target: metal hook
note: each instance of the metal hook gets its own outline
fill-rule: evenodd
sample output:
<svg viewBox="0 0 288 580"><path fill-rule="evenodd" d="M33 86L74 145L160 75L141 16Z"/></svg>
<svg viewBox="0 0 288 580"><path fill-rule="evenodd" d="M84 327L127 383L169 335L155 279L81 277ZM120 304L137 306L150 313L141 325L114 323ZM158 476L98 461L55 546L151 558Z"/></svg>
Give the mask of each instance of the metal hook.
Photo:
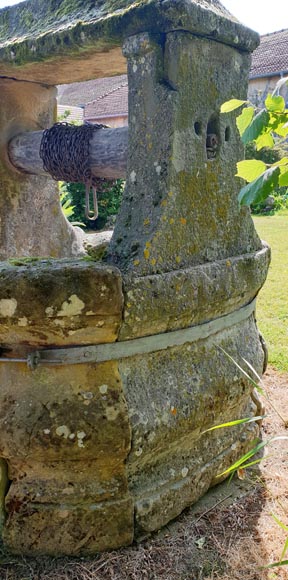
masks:
<svg viewBox="0 0 288 580"><path fill-rule="evenodd" d="M97 190L95 185L91 184L90 180L89 182L86 183L85 192L86 199L85 210L85 217L91 221L95 221L98 217L98 209L97 194ZM92 187L93 197L93 209L94 213L91 217L92 210L90 210L90 191Z"/></svg>

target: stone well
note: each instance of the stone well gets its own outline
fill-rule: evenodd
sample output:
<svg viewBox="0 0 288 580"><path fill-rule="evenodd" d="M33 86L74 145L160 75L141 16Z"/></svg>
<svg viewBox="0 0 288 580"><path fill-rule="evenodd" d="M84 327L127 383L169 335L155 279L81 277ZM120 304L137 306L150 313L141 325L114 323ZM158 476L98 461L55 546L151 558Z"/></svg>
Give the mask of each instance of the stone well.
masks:
<svg viewBox="0 0 288 580"><path fill-rule="evenodd" d="M243 356L262 374L264 355L255 320L255 298L266 278L270 251L258 238L248 209L238 206L239 180L235 178L235 163L244 155L233 114L219 115L221 103L233 97L245 98L251 51L257 46L258 36L235 21L217 0L188 0L95 2L93 7L79 0L68 3L60 0L32 0L0 11L0 84L1 88L0 179L1 236L0 293L1 380L0 409L2 535L5 544L15 553L86 554L126 545L163 526L220 480L217 476L246 450L259 431L255 423L203 433L220 422L255 415L250 384L226 357L221 348L240 361ZM124 73L128 62L129 130L126 190L106 259L100 263L85 258L81 234L67 223L60 210L56 183L51 178L24 173L14 167L8 155L9 142L20 133L45 129L53 123L56 91L53 85Z"/></svg>

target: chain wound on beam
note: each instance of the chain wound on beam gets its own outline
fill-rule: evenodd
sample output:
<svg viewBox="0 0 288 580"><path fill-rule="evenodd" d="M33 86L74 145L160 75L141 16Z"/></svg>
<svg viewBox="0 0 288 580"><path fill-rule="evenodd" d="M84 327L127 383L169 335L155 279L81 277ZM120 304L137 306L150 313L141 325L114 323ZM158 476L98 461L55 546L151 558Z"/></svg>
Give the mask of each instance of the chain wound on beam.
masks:
<svg viewBox="0 0 288 580"><path fill-rule="evenodd" d="M90 140L89 157L89 161L92 178L108 179L112 180L126 177L127 152L128 146L128 127L127 127L98 129L92 132L92 136ZM23 173L33 174L47 176L47 170L44 169L42 160L40 154L40 149L44 131L31 132L23 133L14 137L8 145L8 154L10 162L14 168Z"/></svg>

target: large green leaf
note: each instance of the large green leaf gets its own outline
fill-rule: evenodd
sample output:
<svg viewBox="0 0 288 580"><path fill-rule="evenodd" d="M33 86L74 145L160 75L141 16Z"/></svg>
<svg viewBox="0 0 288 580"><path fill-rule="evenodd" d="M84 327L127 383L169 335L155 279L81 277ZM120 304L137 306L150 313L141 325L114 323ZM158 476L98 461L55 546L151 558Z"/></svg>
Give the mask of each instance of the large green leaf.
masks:
<svg viewBox="0 0 288 580"><path fill-rule="evenodd" d="M274 145L274 140L271 134L272 133L265 133L261 135L256 139L256 147L257 151L261 150L264 147L272 148Z"/></svg>
<svg viewBox="0 0 288 580"><path fill-rule="evenodd" d="M273 166L280 166L281 169L281 166L285 166L287 165L288 167L288 157L282 157L282 158L273 164Z"/></svg>
<svg viewBox="0 0 288 580"><path fill-rule="evenodd" d="M265 132L265 128L266 130L270 119L269 114L265 109L263 109L255 116L250 124L244 132L241 137L244 144L248 143L255 140L260 135Z"/></svg>
<svg viewBox="0 0 288 580"><path fill-rule="evenodd" d="M280 96L274 96L269 93L265 101L265 105L267 110L273 112L277 112L282 113L285 109L285 101L283 97L279 95Z"/></svg>
<svg viewBox="0 0 288 580"><path fill-rule="evenodd" d="M220 112L223 113L228 113L233 111L237 109L246 103L247 103L247 101L236 99L232 99L228 101L227 101L221 105Z"/></svg>
<svg viewBox="0 0 288 580"><path fill-rule="evenodd" d="M237 163L237 172L236 176L244 179L250 183L256 179L266 171L266 164L260 160L253 159L251 160L247 160L241 161Z"/></svg>
<svg viewBox="0 0 288 580"><path fill-rule="evenodd" d="M242 188L238 196L238 199L241 205L250 205L253 203L258 203L266 199L273 191L279 184L280 167L271 167L262 174L262 175L252 182L247 184L246 186Z"/></svg>
<svg viewBox="0 0 288 580"><path fill-rule="evenodd" d="M248 107L243 109L242 113L237 117L236 122L237 127L241 137L243 137L242 136L244 132L250 124L254 116L255 111L253 107Z"/></svg>
<svg viewBox="0 0 288 580"><path fill-rule="evenodd" d="M282 187L288 186L288 168L286 168L286 170L282 172L282 168L280 168L280 171L281 173L279 177L279 186Z"/></svg>

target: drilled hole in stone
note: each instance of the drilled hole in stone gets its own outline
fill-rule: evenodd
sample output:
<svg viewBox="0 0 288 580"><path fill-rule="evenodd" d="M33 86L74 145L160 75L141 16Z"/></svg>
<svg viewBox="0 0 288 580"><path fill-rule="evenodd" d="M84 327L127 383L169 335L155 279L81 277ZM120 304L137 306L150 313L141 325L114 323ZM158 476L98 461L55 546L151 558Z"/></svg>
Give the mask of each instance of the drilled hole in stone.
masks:
<svg viewBox="0 0 288 580"><path fill-rule="evenodd" d="M194 128L196 135L200 136L202 132L202 126L200 122L198 121L197 120L194 124Z"/></svg>
<svg viewBox="0 0 288 580"><path fill-rule="evenodd" d="M225 130L225 140L227 143L230 139L231 133L231 131L229 126L227 126Z"/></svg>
<svg viewBox="0 0 288 580"><path fill-rule="evenodd" d="M220 129L219 116L215 114L211 116L209 121L207 125L206 144L207 159L214 159L216 156L219 149L220 141Z"/></svg>

